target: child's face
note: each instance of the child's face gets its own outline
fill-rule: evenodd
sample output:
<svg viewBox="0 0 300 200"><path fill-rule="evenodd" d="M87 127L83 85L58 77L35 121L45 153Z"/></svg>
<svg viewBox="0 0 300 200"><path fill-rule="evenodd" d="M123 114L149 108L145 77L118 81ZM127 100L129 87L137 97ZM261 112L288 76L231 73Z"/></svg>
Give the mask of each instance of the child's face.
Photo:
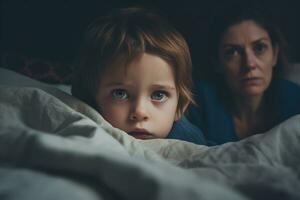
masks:
<svg viewBox="0 0 300 200"><path fill-rule="evenodd" d="M151 54L144 53L139 57L134 60L127 67L123 66L116 66L108 67L101 76L101 80L97 96L98 107L104 118L114 126L126 132L136 138L142 139L163 138L167 136L171 129L176 116L176 110L178 102L178 94L175 85L175 79L173 69L169 64L159 57Z"/></svg>

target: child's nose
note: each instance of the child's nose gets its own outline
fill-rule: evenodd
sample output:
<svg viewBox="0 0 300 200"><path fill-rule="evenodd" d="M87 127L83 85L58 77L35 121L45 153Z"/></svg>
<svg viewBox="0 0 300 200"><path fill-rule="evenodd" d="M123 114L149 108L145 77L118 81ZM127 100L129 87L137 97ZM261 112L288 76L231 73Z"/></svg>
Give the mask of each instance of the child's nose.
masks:
<svg viewBox="0 0 300 200"><path fill-rule="evenodd" d="M130 117L129 115L130 120L137 121L143 121L148 119L149 117L147 110L147 106L146 102L142 100L140 100L136 101L132 106L132 109L130 113Z"/></svg>

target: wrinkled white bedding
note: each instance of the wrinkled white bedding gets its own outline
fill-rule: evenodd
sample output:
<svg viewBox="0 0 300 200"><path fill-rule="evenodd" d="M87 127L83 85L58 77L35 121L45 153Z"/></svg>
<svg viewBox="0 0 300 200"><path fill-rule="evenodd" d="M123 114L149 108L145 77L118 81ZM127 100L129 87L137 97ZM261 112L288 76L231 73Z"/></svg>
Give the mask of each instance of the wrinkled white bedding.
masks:
<svg viewBox="0 0 300 200"><path fill-rule="evenodd" d="M143 141L135 139L119 130L112 127L93 109L67 94L56 89L43 85L38 88L0 85L0 199L6 200L65 199L82 199L86 200L107 199L228 199L300 199L300 115L294 117L279 125L265 134L257 135L241 141L213 147L200 146L182 141L166 139L159 139Z"/></svg>

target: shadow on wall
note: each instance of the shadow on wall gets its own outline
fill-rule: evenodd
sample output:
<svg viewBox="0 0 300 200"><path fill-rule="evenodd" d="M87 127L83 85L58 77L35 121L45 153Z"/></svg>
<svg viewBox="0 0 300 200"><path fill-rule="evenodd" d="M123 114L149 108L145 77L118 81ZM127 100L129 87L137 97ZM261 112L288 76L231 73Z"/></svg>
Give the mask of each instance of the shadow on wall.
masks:
<svg viewBox="0 0 300 200"><path fill-rule="evenodd" d="M210 16L215 6L223 2L222 0L198 0L176 1L166 0L162 1L144 0L87 0L72 1L70 0L53 0L49 1L29 0L2 0L1 13L1 41L0 45L1 53L1 65L8 68L16 68L41 79L50 79L47 81L68 82L69 78L65 77L73 68L74 59L77 56L84 31L88 24L95 18L114 8L140 5L156 9L162 12L186 38L190 46L193 62L197 72L201 73L202 66L207 66L207 53L207 27ZM292 62L300 62L300 28L297 21L300 17L300 7L295 0L279 1L281 0L261 0L270 5L270 9L275 13L279 23L290 44Z"/></svg>

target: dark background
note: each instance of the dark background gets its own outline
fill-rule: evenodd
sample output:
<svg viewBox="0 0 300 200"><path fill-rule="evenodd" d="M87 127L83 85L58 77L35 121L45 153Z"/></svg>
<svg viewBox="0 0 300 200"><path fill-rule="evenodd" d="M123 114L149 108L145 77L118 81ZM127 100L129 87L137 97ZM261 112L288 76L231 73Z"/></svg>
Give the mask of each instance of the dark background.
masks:
<svg viewBox="0 0 300 200"><path fill-rule="evenodd" d="M1 21L0 50L1 56L9 54L21 55L49 60L69 63L74 61L78 53L83 33L87 25L96 17L104 14L111 9L115 8L140 5L156 9L163 13L185 37L189 43L195 68L201 68L205 64L206 56L207 27L211 14L216 6L221 3L228 2L228 0L183 0L179 1L165 0L118 0L31 0L3 0L1 3ZM264 4L269 5L270 12L272 12L286 37L290 47L290 57L292 62L300 62L300 22L300 6L297 0L262 0Z"/></svg>

